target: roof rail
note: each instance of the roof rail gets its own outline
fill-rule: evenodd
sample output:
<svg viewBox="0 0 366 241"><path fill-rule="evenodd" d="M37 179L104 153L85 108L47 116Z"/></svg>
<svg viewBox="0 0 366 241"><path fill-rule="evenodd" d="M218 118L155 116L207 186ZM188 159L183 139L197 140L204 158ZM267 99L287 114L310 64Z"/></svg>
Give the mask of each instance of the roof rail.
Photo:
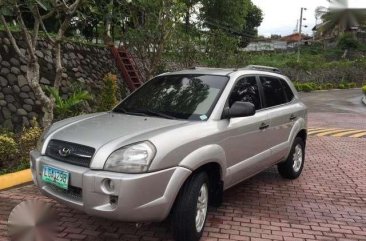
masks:
<svg viewBox="0 0 366 241"><path fill-rule="evenodd" d="M253 70L257 70L269 72L278 73L280 73L278 74L282 73L280 69L273 67L268 66L254 65L249 65L241 69Z"/></svg>

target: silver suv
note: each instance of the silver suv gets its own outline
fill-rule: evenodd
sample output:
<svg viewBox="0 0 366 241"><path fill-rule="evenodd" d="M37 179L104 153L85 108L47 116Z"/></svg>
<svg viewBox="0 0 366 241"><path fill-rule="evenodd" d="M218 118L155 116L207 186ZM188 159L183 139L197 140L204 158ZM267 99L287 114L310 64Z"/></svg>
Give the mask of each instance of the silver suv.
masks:
<svg viewBox="0 0 366 241"><path fill-rule="evenodd" d="M40 189L42 193L63 203L92 215L113 219L133 222L162 221L169 216L171 220L175 239L179 241L195 241L200 239L206 221L208 205L219 206L222 201L223 191L276 164L281 175L286 178L295 179L301 174L304 164L305 146L307 135L307 108L300 100L296 91L290 80L274 68L259 66L250 66L242 69L219 69L197 68L159 75L148 82L129 96L110 112L85 115L63 120L52 125L43 135L36 150L31 152L31 166L34 182Z"/></svg>

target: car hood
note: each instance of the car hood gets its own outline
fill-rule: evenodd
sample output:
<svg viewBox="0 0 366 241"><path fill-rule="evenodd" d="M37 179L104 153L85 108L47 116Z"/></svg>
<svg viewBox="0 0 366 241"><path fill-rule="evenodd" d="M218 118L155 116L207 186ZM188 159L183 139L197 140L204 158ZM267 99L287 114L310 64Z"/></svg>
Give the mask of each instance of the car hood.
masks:
<svg viewBox="0 0 366 241"><path fill-rule="evenodd" d="M127 142L124 144L130 144L131 142L147 140L150 136L155 135L186 124L190 123L189 121L179 120L173 120L161 118L129 115L109 112L111 113L102 113L70 119L56 123L50 131L50 135L46 139L55 139L85 145L97 149L110 142L119 139L120 142Z"/></svg>

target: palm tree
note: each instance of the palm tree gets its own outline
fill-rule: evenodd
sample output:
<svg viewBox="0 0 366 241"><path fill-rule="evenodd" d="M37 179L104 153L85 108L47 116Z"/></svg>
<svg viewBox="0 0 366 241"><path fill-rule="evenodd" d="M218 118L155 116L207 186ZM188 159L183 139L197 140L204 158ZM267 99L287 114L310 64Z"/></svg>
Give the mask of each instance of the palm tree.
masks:
<svg viewBox="0 0 366 241"><path fill-rule="evenodd" d="M322 34L324 36L338 36L346 32L350 32L356 28L366 24L366 9L356 8L349 8L348 0L327 0L331 3L329 8L323 7L318 7L316 10L316 18L323 20L318 29Z"/></svg>

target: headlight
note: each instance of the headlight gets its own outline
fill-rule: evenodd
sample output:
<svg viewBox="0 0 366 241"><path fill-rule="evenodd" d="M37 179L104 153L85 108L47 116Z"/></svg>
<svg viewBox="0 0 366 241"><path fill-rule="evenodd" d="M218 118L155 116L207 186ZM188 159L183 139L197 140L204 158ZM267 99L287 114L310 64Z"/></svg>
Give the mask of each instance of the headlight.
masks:
<svg viewBox="0 0 366 241"><path fill-rule="evenodd" d="M51 126L50 126L46 128L45 128L39 139L38 139L36 148L40 153L42 150L43 144L46 136Z"/></svg>
<svg viewBox="0 0 366 241"><path fill-rule="evenodd" d="M147 171L151 162L155 155L156 150L153 144L147 141L142 142L134 144L124 147L113 152L109 157L104 165L104 169L109 171L127 173L142 173Z"/></svg>

